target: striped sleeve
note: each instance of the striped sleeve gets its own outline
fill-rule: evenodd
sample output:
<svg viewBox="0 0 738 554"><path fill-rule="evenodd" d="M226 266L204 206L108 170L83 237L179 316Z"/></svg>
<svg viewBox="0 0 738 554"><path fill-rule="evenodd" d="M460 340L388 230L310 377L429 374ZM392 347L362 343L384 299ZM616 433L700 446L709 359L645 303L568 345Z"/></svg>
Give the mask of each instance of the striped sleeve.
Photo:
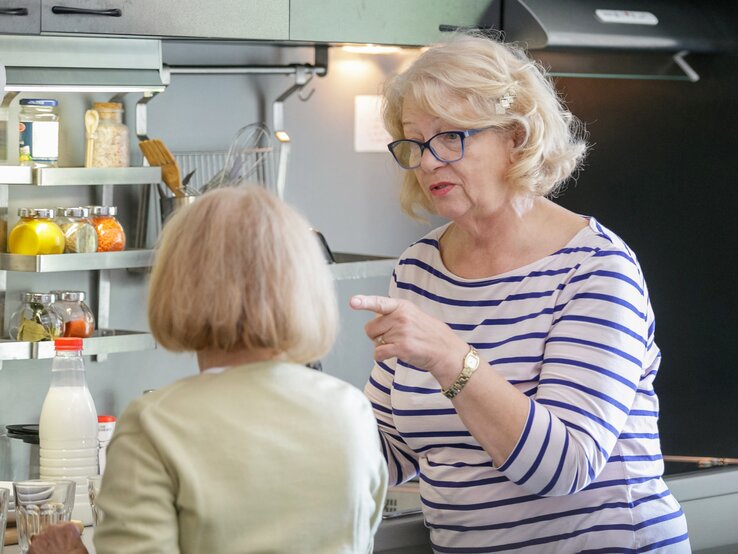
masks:
<svg viewBox="0 0 738 554"><path fill-rule="evenodd" d="M647 346L649 305L641 272L636 262L626 250L601 250L584 260L565 283L555 307L554 323L546 341L538 389L532 398L527 423L515 449L499 469L511 480L533 494L544 496L558 496L570 494L587 487L603 469L629 416L641 375ZM657 413L637 415L656 418Z"/></svg>

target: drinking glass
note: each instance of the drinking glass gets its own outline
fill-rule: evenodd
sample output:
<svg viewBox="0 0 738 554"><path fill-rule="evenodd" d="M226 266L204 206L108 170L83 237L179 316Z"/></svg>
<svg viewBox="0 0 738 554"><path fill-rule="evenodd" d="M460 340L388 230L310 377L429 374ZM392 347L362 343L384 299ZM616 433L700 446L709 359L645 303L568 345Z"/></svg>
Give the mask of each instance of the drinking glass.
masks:
<svg viewBox="0 0 738 554"><path fill-rule="evenodd" d="M93 523L93 527L95 527L103 520L103 512L97 504L96 500L99 493L102 479L102 475L96 475L88 477L88 491Z"/></svg>
<svg viewBox="0 0 738 554"><path fill-rule="evenodd" d="M25 554L29 550L31 537L52 524L70 521L75 497L75 482L70 480L36 480L19 481L13 483L17 530L21 553Z"/></svg>

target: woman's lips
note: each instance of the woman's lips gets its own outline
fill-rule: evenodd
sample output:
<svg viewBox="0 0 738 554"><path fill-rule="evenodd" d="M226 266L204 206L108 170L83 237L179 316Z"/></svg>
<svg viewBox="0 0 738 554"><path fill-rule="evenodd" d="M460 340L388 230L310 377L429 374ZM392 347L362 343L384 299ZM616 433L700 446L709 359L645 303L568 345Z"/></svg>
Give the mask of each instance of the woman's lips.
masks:
<svg viewBox="0 0 738 554"><path fill-rule="evenodd" d="M450 192L455 186L455 184L448 182L433 183L429 188L431 195L436 197L440 197L444 196Z"/></svg>

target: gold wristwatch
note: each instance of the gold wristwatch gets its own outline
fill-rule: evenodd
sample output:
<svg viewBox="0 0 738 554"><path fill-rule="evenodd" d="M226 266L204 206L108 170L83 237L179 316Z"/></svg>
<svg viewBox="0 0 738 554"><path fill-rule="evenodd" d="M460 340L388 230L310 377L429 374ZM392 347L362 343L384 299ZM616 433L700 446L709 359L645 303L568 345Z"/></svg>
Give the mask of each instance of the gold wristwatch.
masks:
<svg viewBox="0 0 738 554"><path fill-rule="evenodd" d="M462 369L456 380L447 388L442 390L442 392L447 398L452 399L462 390L469 380L472 375L478 368L480 364L480 358L478 353L471 345L469 348L469 352L465 355Z"/></svg>

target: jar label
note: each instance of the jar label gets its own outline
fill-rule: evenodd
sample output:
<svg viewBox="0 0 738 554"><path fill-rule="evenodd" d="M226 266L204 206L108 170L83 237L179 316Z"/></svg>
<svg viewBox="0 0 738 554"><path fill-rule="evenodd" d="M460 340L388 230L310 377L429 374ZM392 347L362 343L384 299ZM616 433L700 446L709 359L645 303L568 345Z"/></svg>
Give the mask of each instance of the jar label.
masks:
<svg viewBox="0 0 738 554"><path fill-rule="evenodd" d="M20 123L19 128L19 137L21 150L25 145L28 149L32 160L38 162L56 162L58 158L59 134L59 122L33 122L25 121Z"/></svg>

